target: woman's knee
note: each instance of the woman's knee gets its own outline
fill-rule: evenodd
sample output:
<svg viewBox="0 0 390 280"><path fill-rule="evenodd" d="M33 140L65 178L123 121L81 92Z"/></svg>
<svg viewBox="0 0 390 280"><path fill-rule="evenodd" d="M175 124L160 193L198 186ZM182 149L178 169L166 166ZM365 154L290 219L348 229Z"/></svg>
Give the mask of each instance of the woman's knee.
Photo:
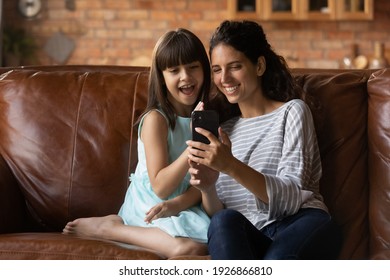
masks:
<svg viewBox="0 0 390 280"><path fill-rule="evenodd" d="M243 215L239 212L235 210L231 209L223 209L212 216L210 224L210 227L216 227L220 228L225 226L230 227L232 224L237 225L237 222L242 219Z"/></svg>
<svg viewBox="0 0 390 280"><path fill-rule="evenodd" d="M339 255L342 245L343 241L341 229L334 221L335 220L331 219L321 227L319 231L313 239L312 244L315 244L318 248L316 252L311 252L313 257L310 258L321 259L338 259Z"/></svg>
<svg viewBox="0 0 390 280"><path fill-rule="evenodd" d="M304 244L300 251L300 258L307 259L333 259L337 258L341 247L342 242L342 238L341 231L339 227L332 218L329 214L317 209L313 209L310 211L308 211L308 215L306 223L302 228L307 228L307 237L303 244Z"/></svg>
<svg viewBox="0 0 390 280"><path fill-rule="evenodd" d="M223 209L212 216L208 232L208 236L209 240L213 238L213 236L218 236L218 239L227 237L231 235L233 230L236 234L238 230L239 232L243 224L246 219L241 213L235 210L231 209Z"/></svg>

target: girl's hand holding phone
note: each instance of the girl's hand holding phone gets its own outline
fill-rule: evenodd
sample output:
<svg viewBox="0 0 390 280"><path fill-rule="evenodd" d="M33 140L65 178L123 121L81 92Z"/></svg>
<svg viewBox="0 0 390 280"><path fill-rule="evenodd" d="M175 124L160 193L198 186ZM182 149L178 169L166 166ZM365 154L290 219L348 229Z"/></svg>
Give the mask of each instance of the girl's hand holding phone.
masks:
<svg viewBox="0 0 390 280"><path fill-rule="evenodd" d="M194 111L203 111L204 109L204 102L200 101L196 106L194 109Z"/></svg>
<svg viewBox="0 0 390 280"><path fill-rule="evenodd" d="M212 169L204 165L198 164L190 160L189 161L189 166L190 164L189 172L191 176L189 183L194 187L198 189L203 192L206 192L211 189L214 188L215 183L219 176L219 172Z"/></svg>

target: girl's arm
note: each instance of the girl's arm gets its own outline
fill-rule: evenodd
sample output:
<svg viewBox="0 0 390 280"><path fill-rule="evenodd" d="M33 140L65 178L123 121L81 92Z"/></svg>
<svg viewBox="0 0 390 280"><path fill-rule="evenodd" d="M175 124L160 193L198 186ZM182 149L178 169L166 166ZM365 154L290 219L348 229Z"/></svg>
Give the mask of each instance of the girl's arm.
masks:
<svg viewBox="0 0 390 280"><path fill-rule="evenodd" d="M156 219L166 217L174 216L178 214L178 213L191 207L200 204L201 198L201 194L199 190L191 186L186 192L172 199L164 201L158 204L153 207L146 213L145 222L149 223Z"/></svg>
<svg viewBox="0 0 390 280"><path fill-rule="evenodd" d="M168 123L162 114L156 111L152 111L145 117L141 132L141 140L144 142L147 169L152 187L157 196L164 199L173 193L179 185L185 176L188 170L188 165L187 161L188 153L186 150L173 162L169 164L168 156L169 154L167 142L168 134Z"/></svg>
<svg viewBox="0 0 390 280"><path fill-rule="evenodd" d="M209 216L211 216L218 211L224 208L223 203L219 199L215 187L215 183L220 173L203 165L197 164L189 160L189 166L190 164L189 172L191 175L190 183L195 187L201 191L202 197L202 204L204 209Z"/></svg>

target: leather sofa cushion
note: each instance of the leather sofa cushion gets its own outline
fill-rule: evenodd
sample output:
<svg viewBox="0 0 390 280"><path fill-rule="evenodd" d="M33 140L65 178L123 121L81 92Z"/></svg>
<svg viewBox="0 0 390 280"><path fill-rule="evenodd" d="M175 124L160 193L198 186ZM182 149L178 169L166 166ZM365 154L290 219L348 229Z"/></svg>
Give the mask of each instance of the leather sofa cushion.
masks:
<svg viewBox="0 0 390 280"><path fill-rule="evenodd" d="M146 93L141 91L146 88L147 78L139 79L143 75L147 76L148 72L130 72L124 73L61 71L49 72L30 70L14 70L1 75L0 90L2 94L0 100L0 129L1 153L15 176L23 194L29 215L37 228L46 231L61 231L67 221L80 217L105 215L117 213L122 202L129 183L128 176L134 169L137 161L130 161L133 155L136 159L136 134L133 129L135 119L132 117L139 115L146 103Z"/></svg>
<svg viewBox="0 0 390 280"><path fill-rule="evenodd" d="M165 258L156 252L139 247L111 241L95 239L87 239L79 238L75 236L65 235L58 233L16 233L14 234L5 234L1 236L0 259L27 260L33 260L37 259L44 260L106 260L132 260L136 259L149 260L159 260Z"/></svg>
<svg viewBox="0 0 390 280"><path fill-rule="evenodd" d="M390 217L389 208L390 202L389 198L390 190L389 186L390 178L389 166L390 162L390 94L389 77L390 69L384 69L373 73L368 82L368 87L370 94L368 101L369 112L368 117L368 149L370 150L369 159L369 176L370 184L369 211L370 229L371 237L370 242L372 258L376 259L390 259L390 244L389 240L390 234Z"/></svg>

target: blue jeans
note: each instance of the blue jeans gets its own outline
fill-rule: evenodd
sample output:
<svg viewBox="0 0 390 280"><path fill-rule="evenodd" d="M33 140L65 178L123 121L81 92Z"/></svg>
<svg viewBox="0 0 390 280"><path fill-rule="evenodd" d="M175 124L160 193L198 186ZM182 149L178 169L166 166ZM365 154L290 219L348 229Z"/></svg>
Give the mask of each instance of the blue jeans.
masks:
<svg viewBox="0 0 390 280"><path fill-rule="evenodd" d="M337 259L341 245L341 233L339 229L333 221L330 215L321 209L306 208L300 210L295 214L284 219L273 223L259 230L247 219L240 212L230 209L225 209L218 212L212 217L210 226L208 232L208 248L212 259L324 259Z"/></svg>

